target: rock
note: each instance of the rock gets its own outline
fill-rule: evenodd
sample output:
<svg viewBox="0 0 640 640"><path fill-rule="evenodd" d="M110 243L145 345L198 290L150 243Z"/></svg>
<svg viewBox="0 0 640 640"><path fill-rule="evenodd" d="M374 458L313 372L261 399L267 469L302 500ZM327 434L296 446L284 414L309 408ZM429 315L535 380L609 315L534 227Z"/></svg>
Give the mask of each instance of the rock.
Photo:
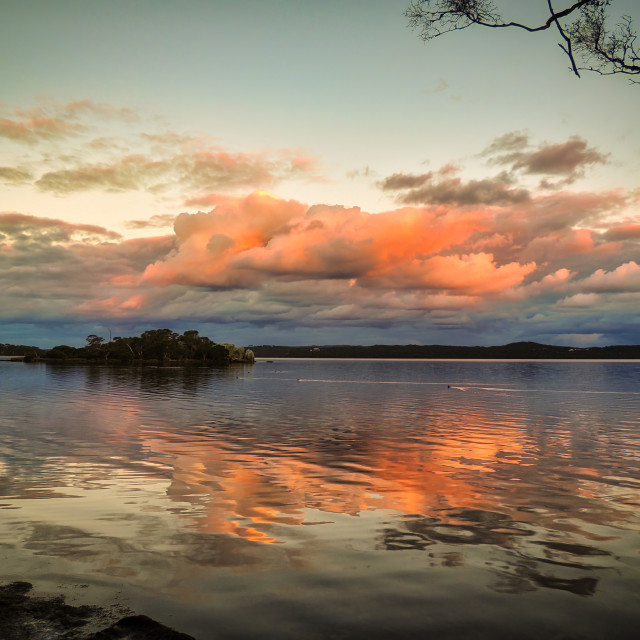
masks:
<svg viewBox="0 0 640 640"><path fill-rule="evenodd" d="M193 637L176 631L159 623L148 617L143 615L136 615L123 618L108 628L87 637L86 640L195 640Z"/></svg>
<svg viewBox="0 0 640 640"><path fill-rule="evenodd" d="M66 604L63 597L36 597L29 595L33 585L27 582L15 582L0 586L0 640L195 640L193 637L176 631L159 623L144 615L132 615L123 618L104 629L95 633L87 632L86 626L90 624L95 629L114 619L114 608L108 608L88 605L74 606Z"/></svg>

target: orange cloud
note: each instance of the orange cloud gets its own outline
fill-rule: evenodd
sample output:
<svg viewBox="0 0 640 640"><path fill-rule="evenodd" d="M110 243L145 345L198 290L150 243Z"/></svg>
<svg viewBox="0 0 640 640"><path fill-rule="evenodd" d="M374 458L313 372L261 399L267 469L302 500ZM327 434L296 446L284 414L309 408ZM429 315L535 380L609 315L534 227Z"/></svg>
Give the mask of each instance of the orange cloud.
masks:
<svg viewBox="0 0 640 640"><path fill-rule="evenodd" d="M408 207L372 214L355 207L309 205L257 191L247 196L209 195L214 205L210 211L176 216L173 235L125 241L105 229L14 213L0 214L0 316L5 319L69 318L105 322L109 317L128 324L139 322L169 325L180 322L244 325L254 341L252 327L276 327L286 342L297 328L314 329L312 342L336 340L320 337L325 329L340 332L352 328L351 341L367 341L365 327L387 340L385 331L399 328L409 341L449 341L449 335L429 338L426 332L464 330L467 342L480 332L492 331L490 341L503 340L516 327L525 332L530 325L558 335L608 335L602 325L626 327L640 288L634 230L608 224L628 199L621 193L559 193L501 205L435 205ZM157 216L140 226L170 223L170 216Z"/></svg>
<svg viewBox="0 0 640 640"><path fill-rule="evenodd" d="M520 284L526 276L536 269L535 261L527 264L511 263L500 266L496 265L492 254L481 253L463 255L435 256L426 260L414 260L401 268L393 271L387 279L387 287L418 289L444 289L474 295L488 295L498 293Z"/></svg>
<svg viewBox="0 0 640 640"><path fill-rule="evenodd" d="M619 240L636 239L640 240L640 224L623 224L612 227L606 231L605 236L610 240Z"/></svg>
<svg viewBox="0 0 640 640"><path fill-rule="evenodd" d="M406 208L379 214L370 214L357 209L317 206L309 208L295 201L286 201L259 191L246 198L226 199L209 213L183 214L177 218L175 226L177 247L175 252L145 269L144 280L155 285L175 283L223 288L260 286L267 279L298 280L352 280L366 287L451 290L472 294L495 293L520 283L524 277L535 269L535 263L497 265L493 255L484 253L442 256L436 254L463 244L472 234L489 230L491 223L491 212L479 210L449 211L430 208Z"/></svg>

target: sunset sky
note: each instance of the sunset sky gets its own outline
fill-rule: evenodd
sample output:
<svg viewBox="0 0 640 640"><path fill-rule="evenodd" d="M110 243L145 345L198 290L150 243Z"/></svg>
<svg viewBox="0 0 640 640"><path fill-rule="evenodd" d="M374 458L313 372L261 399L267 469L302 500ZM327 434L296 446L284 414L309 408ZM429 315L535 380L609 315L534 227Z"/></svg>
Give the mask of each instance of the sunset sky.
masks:
<svg viewBox="0 0 640 640"><path fill-rule="evenodd" d="M410 0L147 0L102 2L91 0L3 0L0 13L0 343L82 345L87 334L129 336L152 328L195 329L217 341L250 344L404 343L490 345L522 340L577 346L640 343L640 88L621 76L572 75L554 34L470 29L424 44L403 16ZM547 18L545 0L510 0L505 17L538 22ZM640 28L637 0L614 0L615 14L631 14Z"/></svg>

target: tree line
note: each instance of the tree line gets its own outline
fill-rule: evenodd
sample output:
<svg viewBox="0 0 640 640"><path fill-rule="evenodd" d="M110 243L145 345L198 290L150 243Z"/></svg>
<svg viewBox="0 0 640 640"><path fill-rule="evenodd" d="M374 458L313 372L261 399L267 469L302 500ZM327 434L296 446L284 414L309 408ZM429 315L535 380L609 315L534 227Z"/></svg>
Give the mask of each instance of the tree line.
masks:
<svg viewBox="0 0 640 640"><path fill-rule="evenodd" d="M143 332L140 336L124 337L116 337L110 340L94 334L87 336L84 347L75 347L62 344L49 349L20 345L0 344L0 355L26 355L25 360L30 361L43 359L55 361L80 360L111 363L131 363L135 362L156 363L173 362L177 363L198 362L213 364L228 364L234 362L252 362L255 356L251 350L228 343L217 343L205 336L201 336L197 330L188 330L181 334L168 329L154 329Z"/></svg>
<svg viewBox="0 0 640 640"><path fill-rule="evenodd" d="M360 345L290 346L258 345L250 347L257 357L266 358L276 357L299 358L332 358L413 359L640 359L640 345L616 345L601 347L587 347L579 348L567 346L547 345L529 341L512 343L506 345L494 346L406 345L378 345L364 346Z"/></svg>

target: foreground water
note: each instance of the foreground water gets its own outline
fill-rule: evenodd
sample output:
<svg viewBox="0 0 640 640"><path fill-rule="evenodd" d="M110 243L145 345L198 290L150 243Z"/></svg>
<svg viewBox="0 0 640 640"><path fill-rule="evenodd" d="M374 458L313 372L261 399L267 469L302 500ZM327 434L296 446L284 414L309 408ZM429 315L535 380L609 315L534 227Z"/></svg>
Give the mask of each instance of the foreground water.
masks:
<svg viewBox="0 0 640 640"><path fill-rule="evenodd" d="M277 360L227 369L73 367L0 362L0 581L21 579L62 588L83 584L90 596L119 597L133 607L202 640L213 638L633 638L640 622L640 362L353 361Z"/></svg>

